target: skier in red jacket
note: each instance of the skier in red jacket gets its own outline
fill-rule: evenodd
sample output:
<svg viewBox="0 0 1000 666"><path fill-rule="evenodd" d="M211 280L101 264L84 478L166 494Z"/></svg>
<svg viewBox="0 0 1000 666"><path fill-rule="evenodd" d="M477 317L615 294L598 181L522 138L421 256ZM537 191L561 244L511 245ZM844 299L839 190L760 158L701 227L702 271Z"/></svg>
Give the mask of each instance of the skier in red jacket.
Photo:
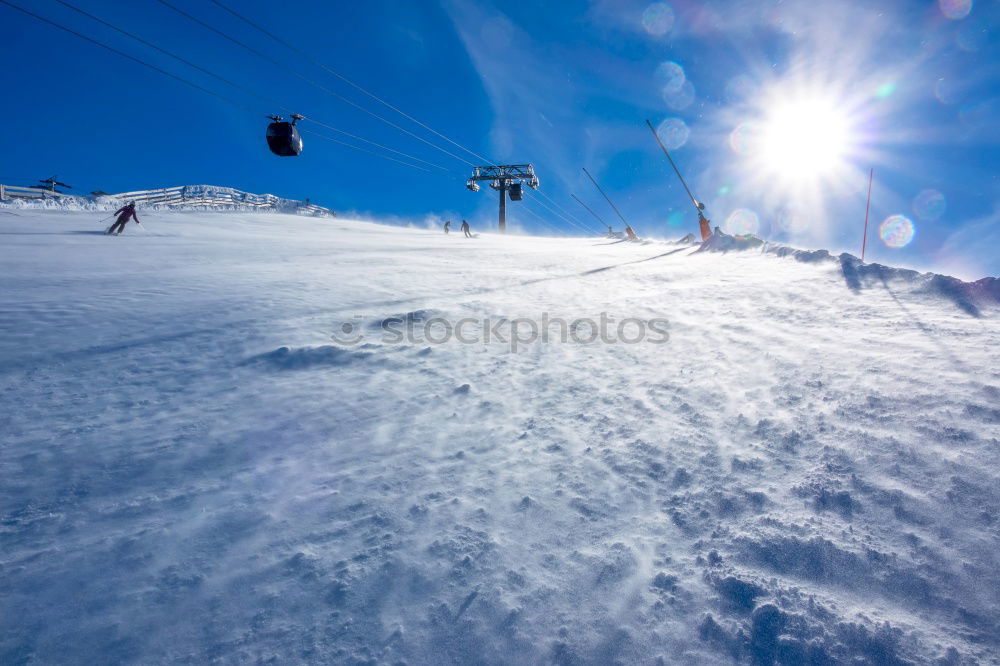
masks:
<svg viewBox="0 0 1000 666"><path fill-rule="evenodd" d="M133 200L115 212L115 214L120 216L117 219L107 231L108 234L118 235L123 231L129 219L134 219L137 224L139 223L135 210L135 202Z"/></svg>

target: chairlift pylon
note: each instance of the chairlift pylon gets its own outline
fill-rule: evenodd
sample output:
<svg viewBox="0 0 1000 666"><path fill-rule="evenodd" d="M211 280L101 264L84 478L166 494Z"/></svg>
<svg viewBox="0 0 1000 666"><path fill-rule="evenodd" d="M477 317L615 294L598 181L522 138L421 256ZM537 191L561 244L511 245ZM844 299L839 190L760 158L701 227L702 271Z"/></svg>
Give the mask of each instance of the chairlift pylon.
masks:
<svg viewBox="0 0 1000 666"><path fill-rule="evenodd" d="M496 165L474 166L471 176L467 182L466 187L473 192L479 191L478 181L488 182L491 188L498 191L499 211L498 222L499 232L504 233L506 229L506 203L508 195L512 201L522 200L523 192L522 183L536 190L539 186L539 181L531 164L519 164L517 165Z"/></svg>
<svg viewBox="0 0 1000 666"><path fill-rule="evenodd" d="M54 175L46 179L41 179L38 184L33 187L41 189L46 189L52 192L59 192L56 188L57 186L69 189L74 189L71 185L66 184L57 180L58 176Z"/></svg>
<svg viewBox="0 0 1000 666"><path fill-rule="evenodd" d="M305 118L301 115L293 112L291 121L284 121L282 117L277 115L267 116L273 121L267 126L266 137L267 143L271 152L279 156L297 156L302 152L303 142L296 125L297 121Z"/></svg>

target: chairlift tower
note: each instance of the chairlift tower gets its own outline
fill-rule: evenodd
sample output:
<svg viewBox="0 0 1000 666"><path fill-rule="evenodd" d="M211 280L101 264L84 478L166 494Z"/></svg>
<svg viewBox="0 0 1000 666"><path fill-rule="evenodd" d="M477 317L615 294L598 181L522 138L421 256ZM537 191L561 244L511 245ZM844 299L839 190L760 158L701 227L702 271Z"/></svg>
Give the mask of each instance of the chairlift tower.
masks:
<svg viewBox="0 0 1000 666"><path fill-rule="evenodd" d="M72 189L72 186L61 182L57 180L58 176L50 176L49 178L40 180L38 184L33 187L40 189L46 189L54 193L61 193L56 188L57 186L69 189Z"/></svg>
<svg viewBox="0 0 1000 666"><path fill-rule="evenodd" d="M479 181L488 181L490 187L500 192L499 209L499 232L504 233L506 229L506 199L509 191L511 201L520 201L522 197L522 185L526 185L534 189L539 188L539 181L531 164L519 165L483 166L473 167L473 172L466 185L470 191L477 192L480 188Z"/></svg>

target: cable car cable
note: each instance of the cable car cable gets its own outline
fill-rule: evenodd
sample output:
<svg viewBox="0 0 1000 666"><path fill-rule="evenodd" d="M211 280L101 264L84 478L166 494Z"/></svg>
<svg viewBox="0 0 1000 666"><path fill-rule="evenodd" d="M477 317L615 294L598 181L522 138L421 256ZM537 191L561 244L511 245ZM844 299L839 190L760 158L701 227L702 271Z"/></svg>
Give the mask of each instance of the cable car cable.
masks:
<svg viewBox="0 0 1000 666"><path fill-rule="evenodd" d="M218 0L210 0L216 5L278 42L282 44L349 85L423 128L490 165L495 165L493 161L482 156L406 113L337 71L331 68L306 52L249 19Z"/></svg>
<svg viewBox="0 0 1000 666"><path fill-rule="evenodd" d="M555 201L550 197L540 190L535 191L542 196L548 201L555 207L567 216L583 226L587 226L587 224L582 221L573 214L564 208Z"/></svg>
<svg viewBox="0 0 1000 666"><path fill-rule="evenodd" d="M276 66L292 74L319 89L349 105L391 126L448 155L465 163L470 166L475 166L473 163L445 149L373 112L345 97L327 88L321 84L233 37L175 6L166 0L157 0L158 2L215 33L234 43Z"/></svg>
<svg viewBox="0 0 1000 666"><path fill-rule="evenodd" d="M287 113L292 113L292 108L263 96L218 74L196 64L134 34L96 16L64 0L55 0L61 4L143 44L180 62L217 79L241 91L266 103L270 106L279 108ZM321 122L310 116L308 120L329 130L333 131L393 153L401 155L415 161L424 163L446 171L444 167L383 145ZM344 145L356 147L344 142L339 142ZM373 154L378 154L371 151L364 151Z"/></svg>
<svg viewBox="0 0 1000 666"><path fill-rule="evenodd" d="M213 96L235 106L251 112L255 115L260 115L258 111L238 101L164 70L158 67L98 41L79 32L48 19L6 0L0 0L0 4L6 5L52 26L62 30L135 62L175 80L183 83L200 91ZM344 145L365 152L372 152L344 142L338 142ZM422 168L391 158L380 156L409 166L423 170Z"/></svg>
<svg viewBox="0 0 1000 666"><path fill-rule="evenodd" d="M257 111L244 104L219 93L194 83L135 57L114 48L74 30L57 23L6 0L0 0L0 3L22 12L39 20L69 33L162 74L236 106L246 109L256 114Z"/></svg>
<svg viewBox="0 0 1000 666"><path fill-rule="evenodd" d="M311 116L306 116L305 119L324 128L364 142L391 152L428 165L449 173L452 171L445 167L414 156L404 152L396 150L331 126L316 120ZM430 172L427 168L423 170ZM314 131L309 133L317 134Z"/></svg>
<svg viewBox="0 0 1000 666"><path fill-rule="evenodd" d="M534 202L541 206L554 216L561 219L566 222L589 235L594 233L593 230L585 228L562 215L548 206L539 199L535 198ZM538 192L533 190L536 194Z"/></svg>
<svg viewBox="0 0 1000 666"><path fill-rule="evenodd" d="M580 227L567 218L563 216L539 199L536 198L532 200L534 204L539 206L545 210L550 215L560 220L578 228ZM583 229L587 233L591 233L590 231Z"/></svg>
<svg viewBox="0 0 1000 666"><path fill-rule="evenodd" d="M558 234L563 234L564 236L564 231L560 229L551 223L546 220L540 215L529 207L526 206L521 209L533 216L542 224L547 228L553 231Z"/></svg>
<svg viewBox="0 0 1000 666"><path fill-rule="evenodd" d="M395 158L387 156L356 146L350 144L335 138L324 135L324 134L303 128L301 131L308 134L333 142L344 145L369 154L426 172L433 173L430 170L420 166L411 164Z"/></svg>
<svg viewBox="0 0 1000 666"><path fill-rule="evenodd" d="M540 200L535 198L534 202L541 206L554 216L561 219L580 230L588 234L594 233L593 230L584 227L554 210ZM540 193L536 190L534 190L535 195Z"/></svg>
<svg viewBox="0 0 1000 666"><path fill-rule="evenodd" d="M63 0L55 0L55 1L108 27L166 55L219 80L267 103L272 106L278 106L284 110L288 110L273 101L263 97L245 87L206 69L121 28L110 23L90 13Z"/></svg>

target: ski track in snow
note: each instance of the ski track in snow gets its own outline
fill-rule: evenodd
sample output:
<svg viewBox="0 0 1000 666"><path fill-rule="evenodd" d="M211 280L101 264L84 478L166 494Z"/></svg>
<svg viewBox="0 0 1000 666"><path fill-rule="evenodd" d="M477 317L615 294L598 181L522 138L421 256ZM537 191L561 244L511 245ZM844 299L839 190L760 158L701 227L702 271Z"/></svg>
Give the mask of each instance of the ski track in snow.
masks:
<svg viewBox="0 0 1000 666"><path fill-rule="evenodd" d="M876 272L844 259L745 252L695 252L698 246L481 235L478 239L357 222L262 214L152 213L117 239L96 235L95 214L21 210L0 220L0 631L0 663L720 664L739 663L996 664L1000 647L1000 446L1000 308L928 290L905 272ZM668 344L530 344L512 354L506 344L388 344L378 336L383 318L540 317L667 318ZM337 345L330 337L342 322L355 323L366 339L356 346Z"/></svg>

